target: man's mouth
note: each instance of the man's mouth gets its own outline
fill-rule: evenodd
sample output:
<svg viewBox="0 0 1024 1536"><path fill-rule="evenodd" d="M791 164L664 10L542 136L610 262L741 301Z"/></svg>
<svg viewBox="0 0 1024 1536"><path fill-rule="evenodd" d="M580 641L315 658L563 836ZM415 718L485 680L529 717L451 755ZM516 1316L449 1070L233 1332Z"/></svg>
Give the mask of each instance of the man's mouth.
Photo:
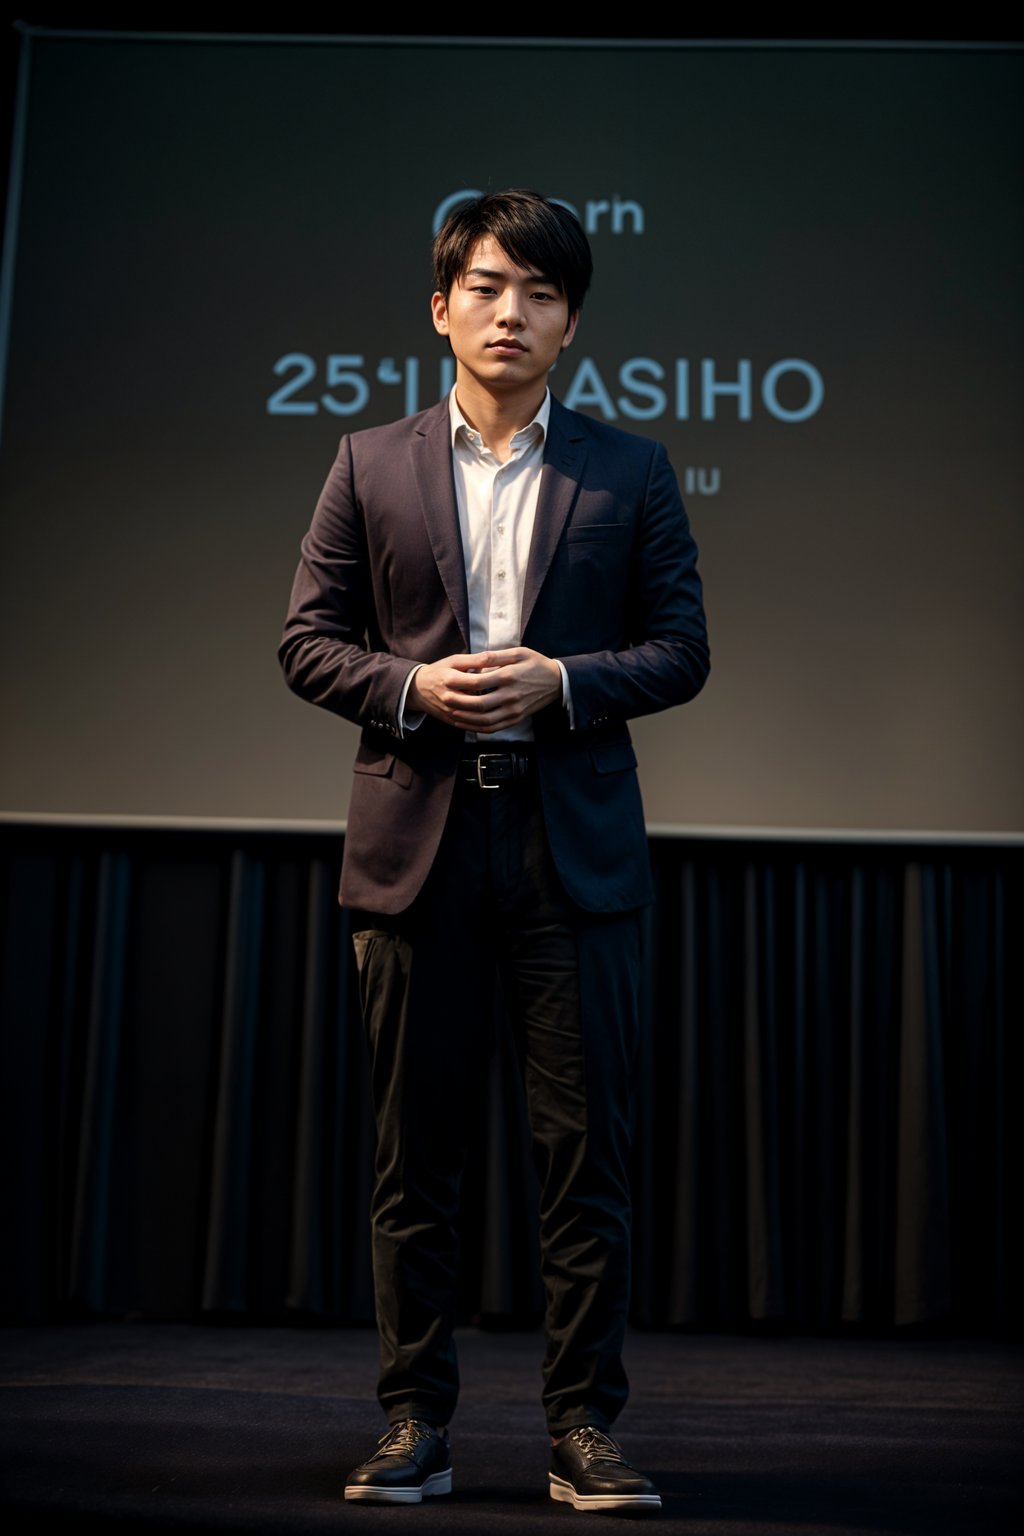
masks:
<svg viewBox="0 0 1024 1536"><path fill-rule="evenodd" d="M508 351L524 352L526 349L522 344L512 339L502 339L488 344L489 349Z"/></svg>

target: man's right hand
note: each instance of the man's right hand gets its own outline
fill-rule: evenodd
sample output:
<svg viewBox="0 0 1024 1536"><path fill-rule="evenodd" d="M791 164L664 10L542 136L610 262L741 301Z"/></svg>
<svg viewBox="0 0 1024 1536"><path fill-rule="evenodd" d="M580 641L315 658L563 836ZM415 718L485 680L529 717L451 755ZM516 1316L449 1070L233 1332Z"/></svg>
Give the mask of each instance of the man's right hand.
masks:
<svg viewBox="0 0 1024 1536"><path fill-rule="evenodd" d="M556 662L524 646L502 650L450 656L431 664L421 665L411 680L405 708L422 711L458 729L484 734L511 728L562 696L562 673Z"/></svg>

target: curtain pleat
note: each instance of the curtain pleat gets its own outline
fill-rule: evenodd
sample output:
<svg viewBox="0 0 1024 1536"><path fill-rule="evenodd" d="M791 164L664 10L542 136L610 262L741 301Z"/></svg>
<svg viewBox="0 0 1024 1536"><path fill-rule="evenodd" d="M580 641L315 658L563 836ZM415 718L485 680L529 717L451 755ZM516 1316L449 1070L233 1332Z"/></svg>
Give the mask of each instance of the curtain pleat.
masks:
<svg viewBox="0 0 1024 1536"><path fill-rule="evenodd" d="M291 1311L327 1315L336 1307L339 1290L338 1222L330 1226L319 1214L328 1202L327 1192L338 1173L338 1153L330 1107L341 1086L337 1077L341 1055L330 1051L330 1037L339 1022L331 1005L330 982L337 926L327 899L327 888L333 884L328 867L320 859L310 862L304 974L299 1021L300 1035L300 1061L291 1227L286 1305ZM334 1075L327 1070L332 1054L337 1064Z"/></svg>
<svg viewBox="0 0 1024 1536"><path fill-rule="evenodd" d="M263 922L264 878L260 862L238 850L232 855L218 1084L214 1120L212 1161L201 1307L209 1311L244 1312L248 1307L252 1205L251 1180L254 1134L254 1091L261 992L261 955L264 938Z"/></svg>
<svg viewBox="0 0 1024 1536"><path fill-rule="evenodd" d="M53 863L46 855L32 850L13 850L3 873L3 962L0 971L0 1016L13 1024L0 1033L0 1253L0 1307L13 1317L36 1317L41 1299L57 1281L57 1258L50 1245L49 1211L58 1204L54 1160L59 1160L60 1148L52 1146L59 1114L54 1115L50 1092L49 1019L59 1009L61 936ZM66 1209L61 1210L62 1226L66 1229Z"/></svg>
<svg viewBox="0 0 1024 1536"><path fill-rule="evenodd" d="M775 970L775 893L770 870L760 871L749 865L744 869L744 970L745 980L743 1018L747 1264L747 1294L750 1317L760 1320L781 1316L784 1310L785 1281L781 1228L782 1179L781 1170L783 1114L779 1096L779 1039L778 1000Z"/></svg>
<svg viewBox="0 0 1024 1536"><path fill-rule="evenodd" d="M699 945L697 914L697 873L693 860L685 860L679 871L679 914L674 924L676 964L667 972L659 1003L667 1019L674 1021L678 1044L671 1079L678 1112L672 1124L672 1136L666 1152L667 1165L674 1171L665 1207L673 1215L671 1252L679 1257L674 1266L678 1276L660 1312L672 1327L694 1323L700 1314L698 1269L694 1259L700 1248L700 1207L698 1195L702 1183L704 1164L700 1123L702 1070ZM650 956L656 930L655 909L648 915L648 952ZM653 1050L647 1076L656 1080L662 1068ZM659 998L659 988L647 986L644 996Z"/></svg>
<svg viewBox="0 0 1024 1536"><path fill-rule="evenodd" d="M108 1290L108 1246L110 1227L110 1207L115 1185L116 1130L116 1098L120 1061L124 995L124 974L130 906L132 865L126 854L105 853L99 860L95 933L92 948L94 960L87 1017L87 1041L71 1238L70 1298L88 1309L102 1310Z"/></svg>
<svg viewBox="0 0 1024 1536"><path fill-rule="evenodd" d="M867 1094L866 1057L868 1042L867 1007L868 925L866 879L862 868L854 866L850 878L851 948L849 1026L846 1055L848 1089L845 1109L841 1263L841 1293L838 1316L845 1322L858 1322L864 1317L866 1284L865 1267L865 1222L864 1161L870 1130L866 1123Z"/></svg>
<svg viewBox="0 0 1024 1536"><path fill-rule="evenodd" d="M914 863L907 865L905 880L902 1007L901 1011L896 1209L896 1270L894 1288L894 1321L904 1323L944 1315L950 1308L947 1167L948 1150L943 1099L943 1020L945 1015L941 941L945 915L940 906L934 872Z"/></svg>
<svg viewBox="0 0 1024 1536"><path fill-rule="evenodd" d="M659 903L645 914L644 1028L638 1065L634 1176L634 1322L648 1327L888 1327L945 1322L980 1331L1012 1330L1020 1275L1016 1256L1019 1030L1024 998L1022 850L662 839L651 844ZM368 1219L374 1137L349 919L335 904L340 841L320 835L26 827L6 828L0 1092L3 1175L1 1309L19 1320L85 1314L364 1323L374 1319ZM536 1186L514 1043L499 1009L465 1174L460 1314L493 1323L532 1324L543 1307L536 1259Z"/></svg>

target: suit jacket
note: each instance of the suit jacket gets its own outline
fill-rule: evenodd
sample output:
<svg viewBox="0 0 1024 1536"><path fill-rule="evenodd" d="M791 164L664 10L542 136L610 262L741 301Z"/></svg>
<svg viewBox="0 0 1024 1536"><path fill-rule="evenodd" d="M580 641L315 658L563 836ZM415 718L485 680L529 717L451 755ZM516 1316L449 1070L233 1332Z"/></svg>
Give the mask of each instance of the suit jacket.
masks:
<svg viewBox="0 0 1024 1536"><path fill-rule="evenodd" d="M652 895L646 835L627 719L688 701L700 690L710 666L696 552L676 482L663 446L571 412L553 398L520 621L523 644L564 662L570 683L575 729L560 704L533 716L545 824L555 864L570 897L585 910L611 912L643 905ZM469 650L468 599L452 467L449 408L446 400L416 416L344 437L302 547L279 654L287 682L299 695L361 725L341 878L342 903L380 913L399 913L413 901L430 870L447 817L464 736L430 717L403 737L397 715L403 687L412 665Z"/></svg>

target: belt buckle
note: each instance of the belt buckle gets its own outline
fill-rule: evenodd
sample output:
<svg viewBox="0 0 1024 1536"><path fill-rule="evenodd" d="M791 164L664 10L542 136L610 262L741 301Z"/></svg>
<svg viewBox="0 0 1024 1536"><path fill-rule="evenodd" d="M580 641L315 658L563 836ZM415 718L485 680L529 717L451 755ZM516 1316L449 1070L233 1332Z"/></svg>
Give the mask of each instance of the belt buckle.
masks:
<svg viewBox="0 0 1024 1536"><path fill-rule="evenodd" d="M477 758L477 769L476 774L478 787L482 790L500 790L500 782L491 783L485 783L483 778L484 762L492 759L498 760L506 754L492 753L480 753Z"/></svg>

